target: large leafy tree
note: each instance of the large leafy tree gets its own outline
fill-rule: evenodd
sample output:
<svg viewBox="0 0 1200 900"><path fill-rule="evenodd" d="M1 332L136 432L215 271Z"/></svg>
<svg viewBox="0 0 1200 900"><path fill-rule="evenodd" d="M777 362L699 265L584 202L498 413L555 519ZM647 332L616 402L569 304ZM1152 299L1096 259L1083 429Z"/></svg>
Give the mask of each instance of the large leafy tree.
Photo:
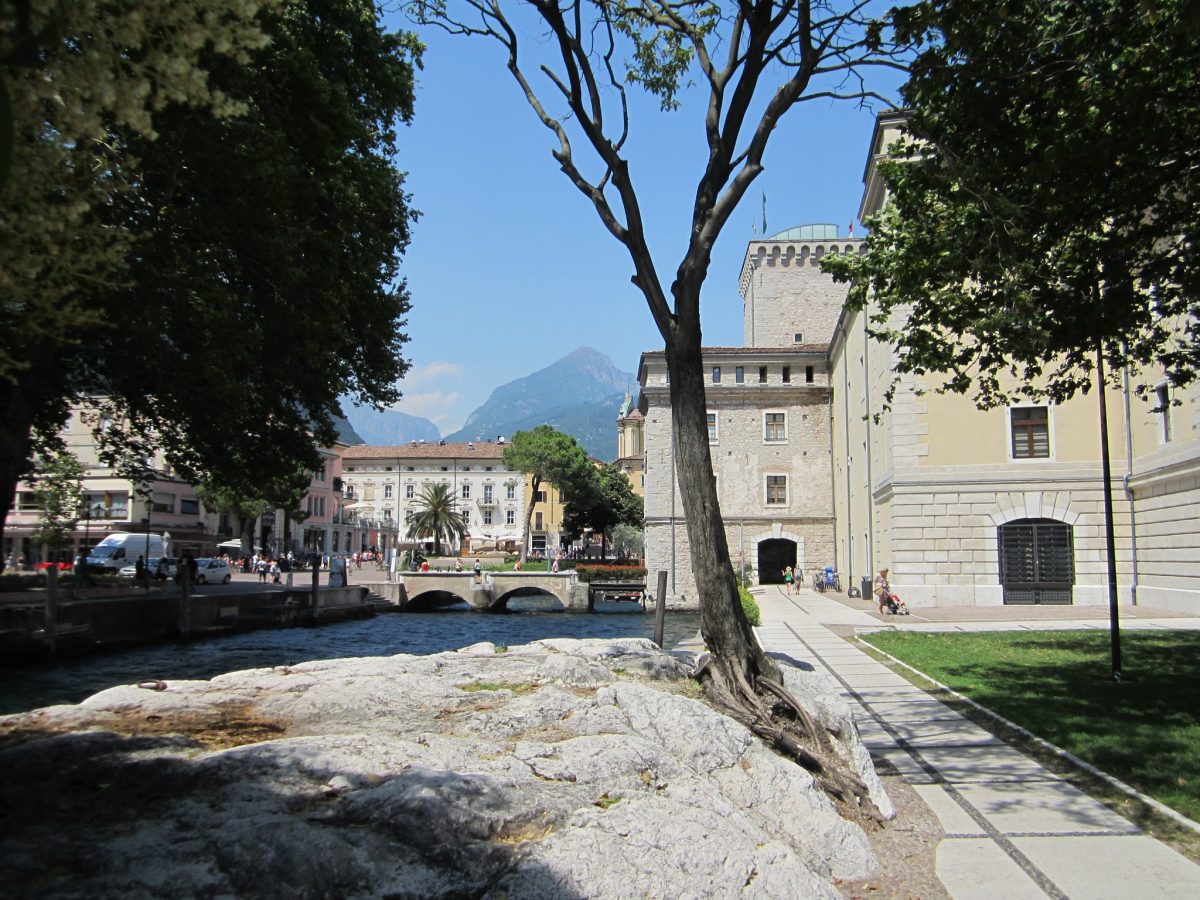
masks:
<svg viewBox="0 0 1200 900"><path fill-rule="evenodd" d="M640 528L644 518L644 503L642 497L636 494L626 474L613 462L593 470L594 476L582 485L582 489L565 497L564 530L573 537L578 536L586 526L602 537L602 554L606 554L608 537L617 524Z"/></svg>
<svg viewBox="0 0 1200 900"><path fill-rule="evenodd" d="M128 238L102 273L77 263L61 292L74 306L57 301L47 304L56 329L51 340L23 319L0 391L0 411L10 445L0 457L0 517L35 439L53 437L62 409L79 395L101 393L107 397L110 442L154 440L180 475L286 507L318 461L315 446L332 444L339 395L361 402L389 402L397 397L396 381L408 367L400 355L408 296L397 269L413 218L395 162L398 124L411 118L416 40L383 30L371 0L287 0L260 14L254 25L270 42L237 57L205 52L203 84L231 110L224 118L168 98L150 114L150 131L105 119L99 164L124 174L132 188L114 193L92 216ZM47 243L44 266L57 276L56 259L77 260L64 239ZM13 297L29 293L43 275L31 270ZM38 120L25 118L17 127L37 133ZM208 44L223 45L219 31Z"/></svg>
<svg viewBox="0 0 1200 900"><path fill-rule="evenodd" d="M1200 5L1187 0L1126 3L1119 0L1023 0L987 5L958 0L926 0L893 12L899 38L912 44L917 52L902 95L910 112L907 137L880 166L890 194L886 208L872 221L865 256L825 262L839 278L852 280L851 301L861 307L871 301L876 333L898 347L898 373L939 374L941 387L971 395L984 407L1006 402L1014 391L1058 401L1093 386L1096 368L1153 367L1181 385L1194 379L1200 358L1200 271L1197 261L1200 213Z"/></svg>
<svg viewBox="0 0 1200 900"><path fill-rule="evenodd" d="M595 470L583 449L574 438L547 425L542 425L530 430L517 432L503 452L503 460L506 467L530 476L530 488L534 498L543 485L552 484L562 491L569 509L575 497L587 496L589 491L594 493ZM534 504L530 502L527 507L523 533L522 560L527 558Z"/></svg>
<svg viewBox="0 0 1200 900"><path fill-rule="evenodd" d="M443 538L450 542L461 541L466 532L466 526L462 515L456 508L457 502L450 485L441 483L432 483L424 486L416 501L414 514L409 524L407 536L414 539L423 539L431 537L434 539L434 556L441 556L441 546Z"/></svg>
<svg viewBox="0 0 1200 900"><path fill-rule="evenodd" d="M866 97L860 78L865 66L897 64L880 47L881 26L867 19L867 2L816 0L747 0L735 3L680 0L410 0L414 16L458 34L484 36L499 43L507 55L507 67L534 114L552 135L554 161L629 255L633 284L641 291L663 338L670 380L673 438L684 513L701 608L701 632L714 654L702 673L713 697L761 733L807 760L835 793L845 795L852 787L836 785L810 752L824 740L807 721L808 751L773 718L760 692L781 695L779 668L756 643L742 609L711 473L702 372L700 297L716 240L763 167L766 148L779 119L807 98ZM696 171L690 220L681 228L682 252L669 276L663 276L650 248L627 142L635 126L627 93L630 84L651 92L665 111L679 108L684 90L699 102L702 159Z"/></svg>

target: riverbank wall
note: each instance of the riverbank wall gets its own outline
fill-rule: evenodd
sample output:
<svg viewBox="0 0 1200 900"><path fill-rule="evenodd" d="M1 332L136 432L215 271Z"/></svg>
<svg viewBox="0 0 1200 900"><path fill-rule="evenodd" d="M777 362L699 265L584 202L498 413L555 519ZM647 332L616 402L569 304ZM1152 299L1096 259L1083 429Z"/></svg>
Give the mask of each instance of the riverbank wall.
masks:
<svg viewBox="0 0 1200 900"><path fill-rule="evenodd" d="M181 592L160 591L86 596L58 601L53 629L47 633L47 604L44 592L0 599L0 667L62 657L72 657L130 646L266 628L321 624L373 616L375 612L367 587L356 585L319 589L314 610L312 588L240 593L192 593L185 609Z"/></svg>

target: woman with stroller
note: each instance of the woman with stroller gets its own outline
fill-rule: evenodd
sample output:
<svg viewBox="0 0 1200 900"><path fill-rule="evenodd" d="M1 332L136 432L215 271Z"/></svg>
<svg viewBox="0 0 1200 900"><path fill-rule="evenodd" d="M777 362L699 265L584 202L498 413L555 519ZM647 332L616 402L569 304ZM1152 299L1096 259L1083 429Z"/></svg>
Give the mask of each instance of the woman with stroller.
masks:
<svg viewBox="0 0 1200 900"><path fill-rule="evenodd" d="M883 615L887 611L894 615L907 614L908 610L903 600L896 594L892 592L888 580L889 569L885 567L881 569L875 578L873 591L877 598L879 615Z"/></svg>

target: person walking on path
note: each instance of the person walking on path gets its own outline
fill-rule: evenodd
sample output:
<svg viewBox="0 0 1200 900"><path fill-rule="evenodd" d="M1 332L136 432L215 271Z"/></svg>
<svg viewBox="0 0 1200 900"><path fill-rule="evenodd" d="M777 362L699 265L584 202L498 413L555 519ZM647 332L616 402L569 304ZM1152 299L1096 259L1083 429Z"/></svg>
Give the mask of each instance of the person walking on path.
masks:
<svg viewBox="0 0 1200 900"><path fill-rule="evenodd" d="M480 559L476 558L473 568L475 583L480 583L482 579L482 568Z"/></svg>
<svg viewBox="0 0 1200 900"><path fill-rule="evenodd" d="M880 570L874 580L873 592L877 600L879 615L884 614L887 600L890 590L888 579L889 569L885 567Z"/></svg>
<svg viewBox="0 0 1200 900"><path fill-rule="evenodd" d="M793 569L789 564L783 571L783 581L784 579L786 593L791 594L793 591L793 586L794 578Z"/></svg>

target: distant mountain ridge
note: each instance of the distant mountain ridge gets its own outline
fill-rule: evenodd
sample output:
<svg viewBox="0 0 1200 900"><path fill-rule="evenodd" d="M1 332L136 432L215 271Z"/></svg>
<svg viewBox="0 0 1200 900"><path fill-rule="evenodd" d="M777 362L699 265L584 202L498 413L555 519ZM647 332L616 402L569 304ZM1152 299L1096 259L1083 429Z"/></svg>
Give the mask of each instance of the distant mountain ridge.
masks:
<svg viewBox="0 0 1200 900"><path fill-rule="evenodd" d="M582 347L542 369L494 389L486 402L471 413L460 430L444 437L448 441L492 440L546 424L575 437L590 455L605 461L615 460L617 452L616 416L625 393L637 394L638 384L635 376L616 367L611 358L592 348Z"/></svg>
<svg viewBox="0 0 1200 900"><path fill-rule="evenodd" d="M422 440L435 442L440 439L440 432L431 420L390 409L377 411L368 407L356 407L347 405L345 412L346 419L360 438L356 443L364 443L374 445L397 445L416 440Z"/></svg>

